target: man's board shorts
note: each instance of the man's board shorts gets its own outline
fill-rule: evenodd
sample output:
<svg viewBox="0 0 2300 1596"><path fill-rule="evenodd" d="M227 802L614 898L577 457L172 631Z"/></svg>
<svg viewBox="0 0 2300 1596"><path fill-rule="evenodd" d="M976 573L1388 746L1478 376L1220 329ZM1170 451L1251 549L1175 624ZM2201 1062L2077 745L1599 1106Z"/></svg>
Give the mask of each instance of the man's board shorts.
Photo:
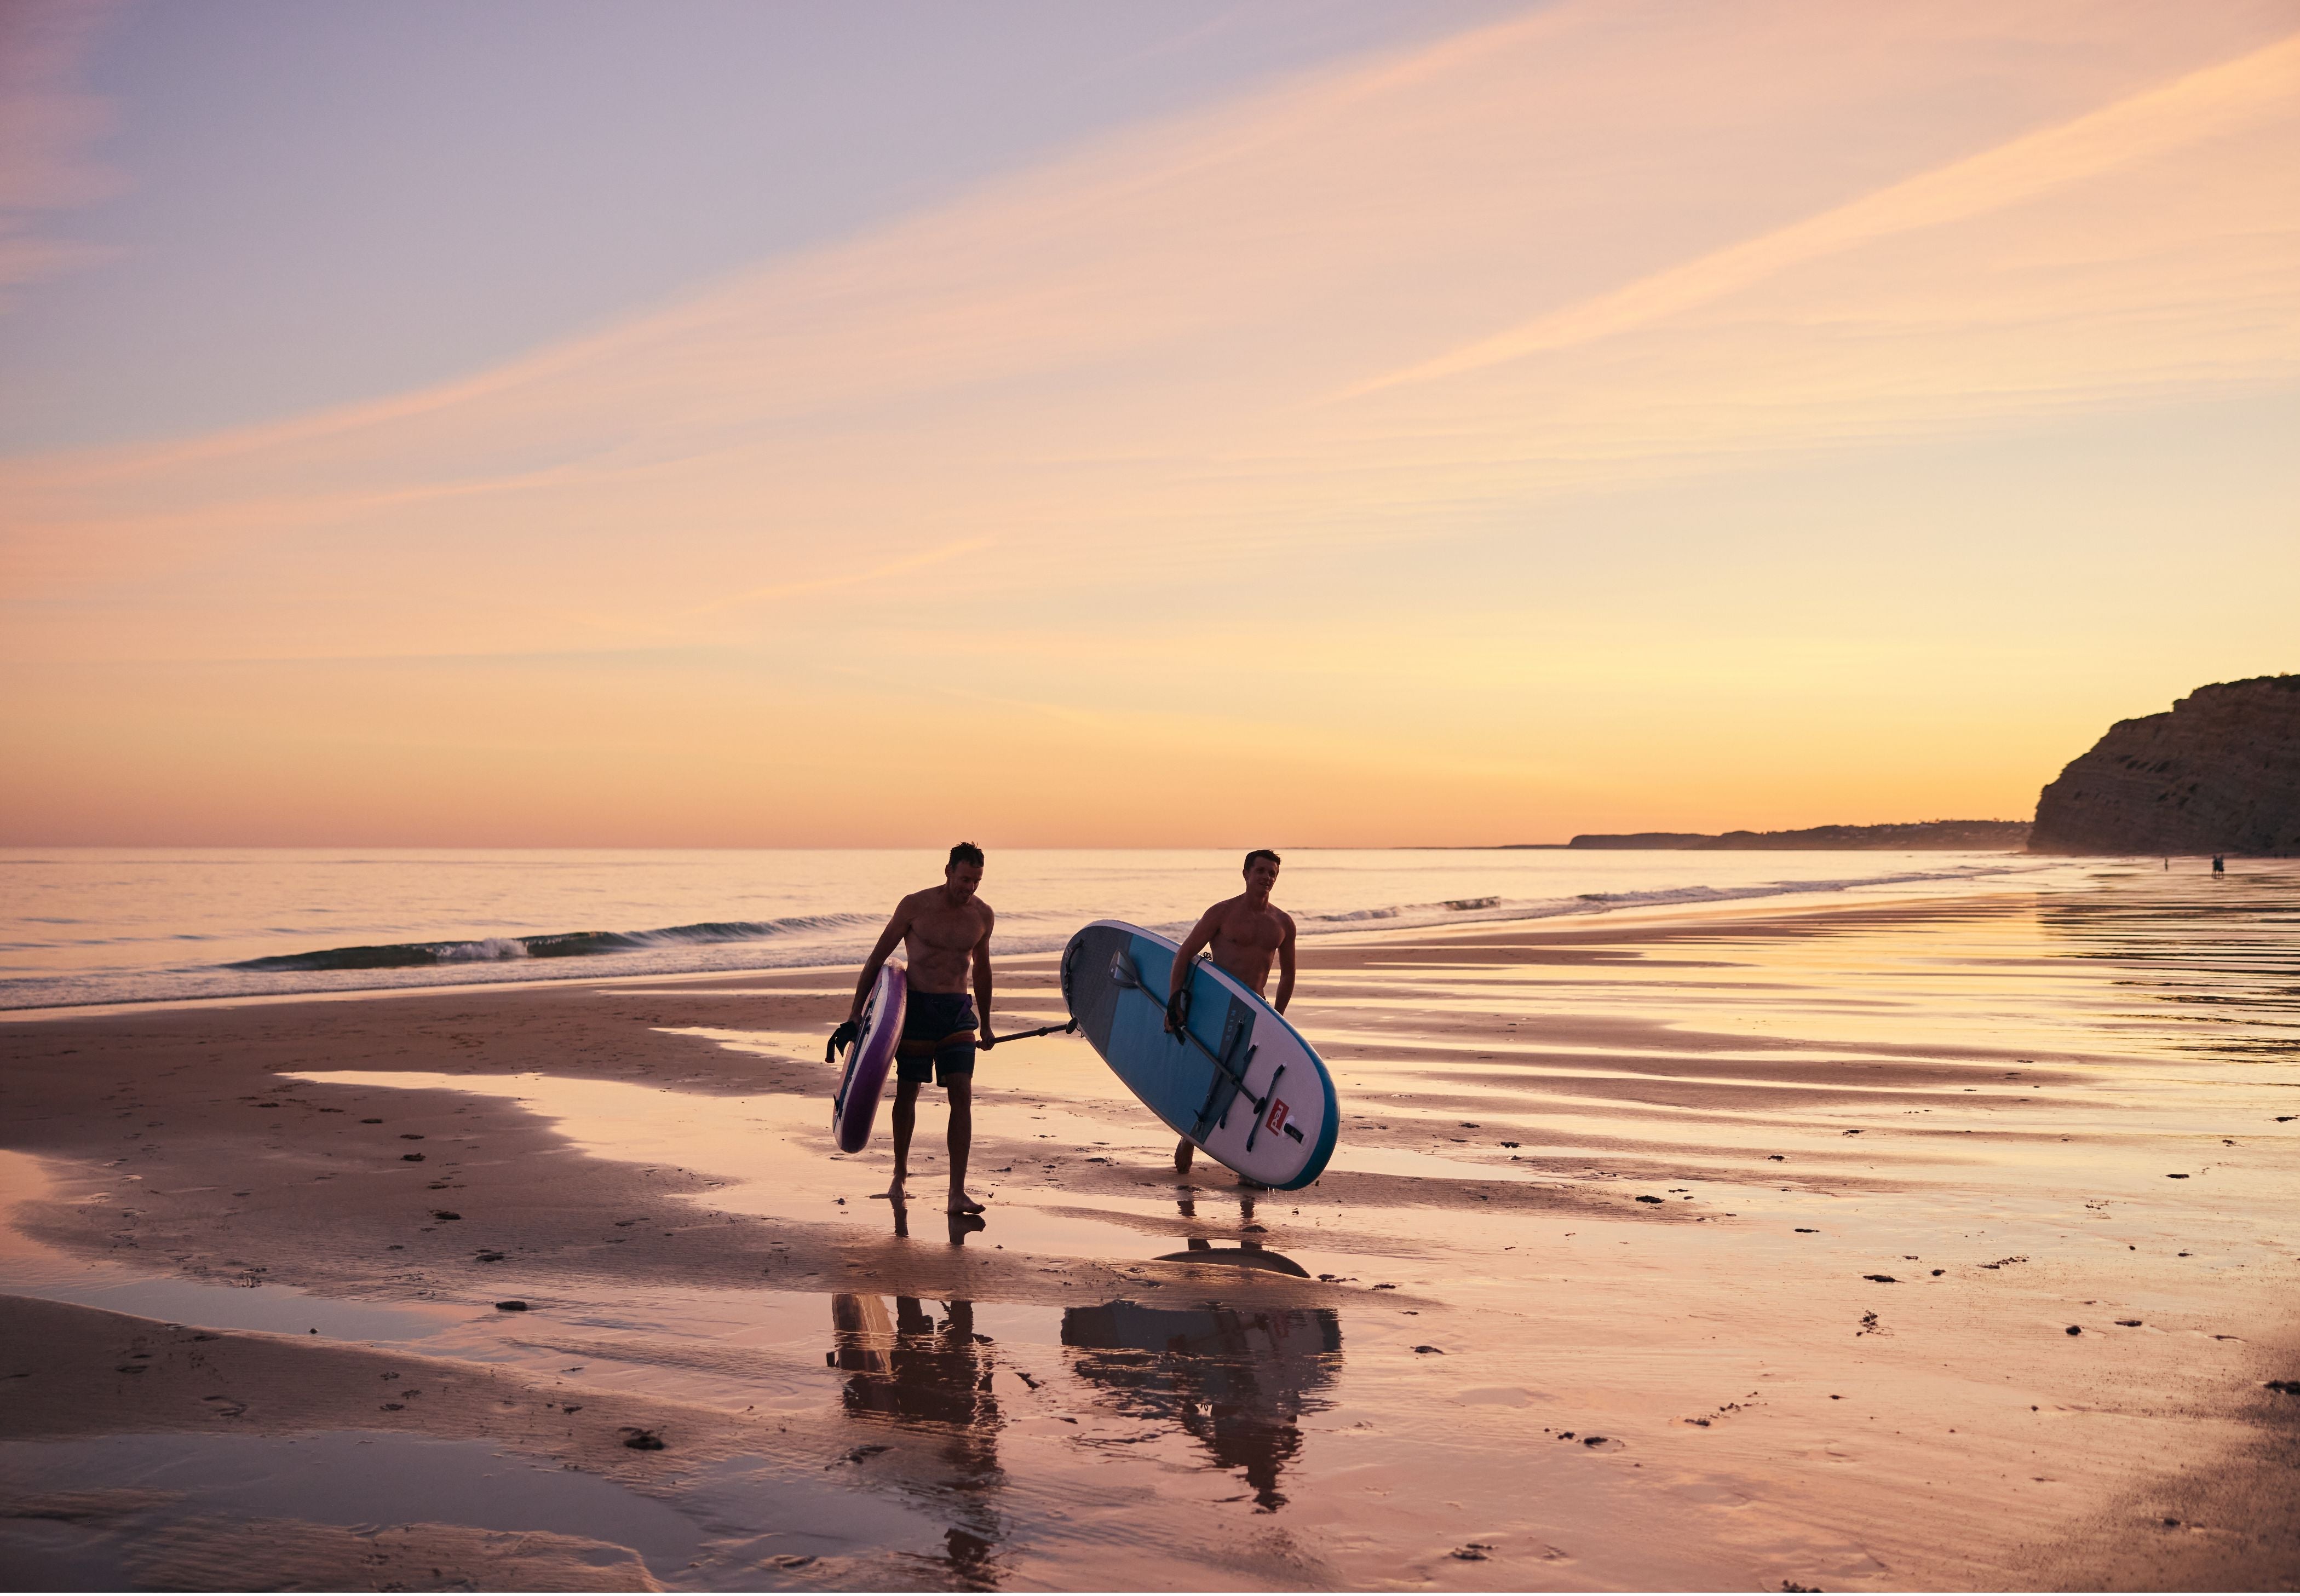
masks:
<svg viewBox="0 0 2300 1596"><path fill-rule="evenodd" d="M963 993L909 993L897 1067L899 1081L923 1085L930 1080L947 1088L954 1079L970 1078L975 1068L977 1018L969 996ZM946 1038L956 1038L941 1046L921 1046L942 1043Z"/></svg>

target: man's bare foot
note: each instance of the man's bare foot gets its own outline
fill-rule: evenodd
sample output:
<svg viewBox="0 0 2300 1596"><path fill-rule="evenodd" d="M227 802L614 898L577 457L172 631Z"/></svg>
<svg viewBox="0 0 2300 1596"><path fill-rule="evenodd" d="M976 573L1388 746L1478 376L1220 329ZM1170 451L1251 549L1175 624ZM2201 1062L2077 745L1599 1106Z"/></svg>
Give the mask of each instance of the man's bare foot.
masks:
<svg viewBox="0 0 2300 1596"><path fill-rule="evenodd" d="M907 1201L904 1179L898 1178L891 1183L888 1190L871 1195L874 1200L887 1200L899 1206Z"/></svg>
<svg viewBox="0 0 2300 1596"><path fill-rule="evenodd" d="M978 1214L984 1211L985 1204L973 1200L962 1190L953 1193L946 1211L952 1214Z"/></svg>
<svg viewBox="0 0 2300 1596"><path fill-rule="evenodd" d="M1174 1166L1178 1174L1186 1175L1191 1170L1195 1151L1195 1144L1186 1138L1178 1143L1173 1158Z"/></svg>

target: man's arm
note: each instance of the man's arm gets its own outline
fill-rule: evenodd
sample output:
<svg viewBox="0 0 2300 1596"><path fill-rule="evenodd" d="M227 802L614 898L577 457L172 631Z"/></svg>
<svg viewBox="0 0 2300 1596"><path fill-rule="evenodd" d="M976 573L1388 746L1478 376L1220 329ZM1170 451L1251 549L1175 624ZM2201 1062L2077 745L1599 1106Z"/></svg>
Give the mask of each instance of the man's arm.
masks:
<svg viewBox="0 0 2300 1596"><path fill-rule="evenodd" d="M1224 904L1217 903L1207 910L1200 918L1179 948L1169 972L1168 995L1187 986L1191 965L1198 953L1209 944L1219 929Z"/></svg>
<svg viewBox="0 0 2300 1596"><path fill-rule="evenodd" d="M1166 1029L1170 1033L1175 1032L1173 994L1187 990L1191 965L1199 952L1210 943L1218 929L1224 903L1216 903L1204 913L1179 948L1169 971Z"/></svg>
<svg viewBox="0 0 2300 1596"><path fill-rule="evenodd" d="M910 899L906 895L898 904L863 968L856 986L848 1018L850 1022L858 1021L871 989L885 962L907 933L912 918Z"/></svg>
<svg viewBox="0 0 2300 1596"><path fill-rule="evenodd" d="M983 928L981 936L971 951L973 982L978 1025L978 1044L986 1051L995 1045L990 1019L993 994L993 976L989 949L996 912L978 900L978 905L982 910Z"/></svg>
<svg viewBox="0 0 2300 1596"><path fill-rule="evenodd" d="M1284 931L1279 950L1279 980L1274 1007L1279 1013L1284 1013L1294 990L1296 968L1296 927L1292 918L1279 910L1280 917L1284 923Z"/></svg>

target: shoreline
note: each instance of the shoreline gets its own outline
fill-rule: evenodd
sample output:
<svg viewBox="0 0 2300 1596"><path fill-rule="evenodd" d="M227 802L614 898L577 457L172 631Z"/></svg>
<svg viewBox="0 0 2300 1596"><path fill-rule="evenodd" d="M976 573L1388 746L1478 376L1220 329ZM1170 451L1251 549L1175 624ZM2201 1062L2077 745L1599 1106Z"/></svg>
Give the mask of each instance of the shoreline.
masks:
<svg viewBox="0 0 2300 1596"><path fill-rule="evenodd" d="M528 974L532 962L582 964L579 960L471 960L473 968L518 967L520 974L377 986L164 997L12 1008L0 1006L0 1025L61 1019L76 1014L149 1012L188 1007L346 1001L448 991L588 983L599 985L746 979L859 968L859 959L804 965L747 966L652 973L589 974L580 968ZM1462 919L1401 926L1385 924L1386 916L1369 914L1364 921L1322 924L1303 936L1303 946L1344 945L1339 939L1372 935L1410 936L1604 918L1642 926L1647 915L1667 921L1731 914L1762 903L1794 913L1848 902L1847 894L1907 885L1912 880L1938 880L1960 885L2020 871L2008 868L1964 877L1920 876L1842 886L1793 888L1776 893L1726 891L1714 897L1649 903L1600 904L1529 916ZM1058 948L996 954L999 964L1054 957ZM1936 894L1912 894L1912 901L1930 901ZM1999 891L2019 890L2009 883Z"/></svg>
<svg viewBox="0 0 2300 1596"><path fill-rule="evenodd" d="M2299 1095L2241 1053L2201 1052L2184 967L2157 1002L2094 954L2091 928L2003 893L1345 932L1307 948L1294 1017L1334 1067L1348 1118L1329 1176L1303 1193L1254 1193L1214 1168L1178 1183L1163 1136L1074 1037L983 1055L975 1149L988 1228L953 1230L918 1196L901 1222L876 1201L886 1140L849 1160L827 1150L821 1038L844 991L820 968L502 984L388 990L392 1006L306 995L64 1014L11 1029L0 1309L19 1399L0 1421L0 1542L69 1585L146 1569L180 1584L228 1561L340 1586L413 1566L526 1588L795 1585L1660 1588L2289 1585L2300 1552L2288 1492L2290 1328ZM212 1511L202 1479L347 1434L544 1470L396 1512L246 1492ZM79 1456L125 1459L166 1488L130 1500L91 1460L65 1530L43 1467ZM1050 953L1002 960L1001 1016L1060 1015ZM922 1108L917 1193L934 1191L941 1110Z"/></svg>

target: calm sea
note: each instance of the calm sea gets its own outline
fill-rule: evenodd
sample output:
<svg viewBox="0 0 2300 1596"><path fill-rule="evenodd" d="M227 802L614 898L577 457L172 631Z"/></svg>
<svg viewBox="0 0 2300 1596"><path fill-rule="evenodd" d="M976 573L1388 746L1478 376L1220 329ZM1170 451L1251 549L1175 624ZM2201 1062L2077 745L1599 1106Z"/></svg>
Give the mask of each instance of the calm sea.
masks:
<svg viewBox="0 0 2300 1596"><path fill-rule="evenodd" d="M896 898L940 880L940 851L15 850L0 861L0 1009L544 979L855 964L867 952ZM2003 854L1567 852L1560 850L1294 851L1275 895L1309 937L1381 927L1594 914L1628 908L1729 900L1972 892L2057 885L2082 867ZM1208 902L1238 890L1240 857L1232 852L1000 850L992 853L982 893L1000 915L995 952L1054 950L1087 920L1113 917L1173 932L1188 927Z"/></svg>

